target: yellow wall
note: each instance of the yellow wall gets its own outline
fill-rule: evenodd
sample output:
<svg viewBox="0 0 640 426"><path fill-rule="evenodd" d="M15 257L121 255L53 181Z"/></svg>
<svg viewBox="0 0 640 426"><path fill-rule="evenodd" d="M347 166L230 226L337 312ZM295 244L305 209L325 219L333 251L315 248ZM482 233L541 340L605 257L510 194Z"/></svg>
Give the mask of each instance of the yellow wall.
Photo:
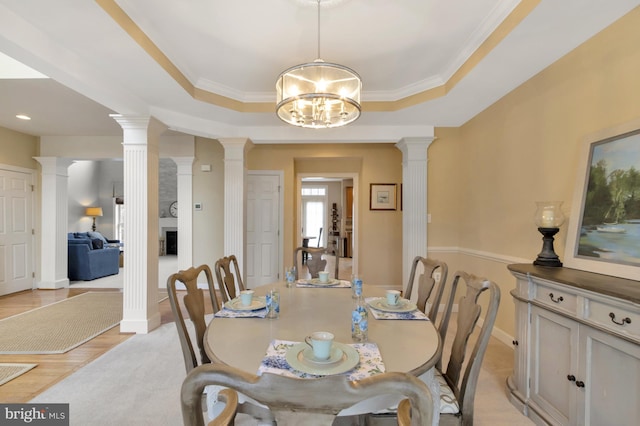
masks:
<svg viewBox="0 0 640 426"><path fill-rule="evenodd" d="M458 129L437 129L438 140L429 148L429 205L434 218L429 228L429 245L459 246L460 254L452 259L459 267L496 281L502 289L502 302L496 326L509 334L514 330L513 304L509 292L516 282L506 269L507 264L520 260L533 261L542 248L541 237L533 221L536 200L564 200L564 211L568 217L576 183L579 153L591 134L640 118L640 7L636 9L513 91ZM567 227L565 223L556 239L555 251L563 258ZM441 207L443 215L457 218L439 223ZM458 200L452 203L450 191L455 192ZM447 182L445 191L439 186L441 182ZM455 175L453 183L447 181Z"/></svg>
<svg viewBox="0 0 640 426"><path fill-rule="evenodd" d="M193 210L193 265L208 264L212 269L216 260L225 256L224 248L224 148L217 140L195 137L195 160L193 166L193 203L202 203L202 211ZM201 165L211 165L211 172L205 172L201 170Z"/></svg>
<svg viewBox="0 0 640 426"><path fill-rule="evenodd" d="M38 155L38 148L39 138L35 136L31 136L8 129L0 127L0 164L4 164L31 169L37 169L38 163L32 158Z"/></svg>
<svg viewBox="0 0 640 426"><path fill-rule="evenodd" d="M247 157L247 166L249 170L284 170L284 176L284 258L287 265L298 242L296 230L300 228L296 214L296 207L299 200L294 194L297 173L358 173L360 177L357 202L358 216L354 219L359 232L358 243L358 263L365 282L374 285L402 285L402 215L400 210L392 211L369 211L369 189L371 183L397 183L399 189L402 178L402 153L392 144L318 144L264 145L253 146Z"/></svg>

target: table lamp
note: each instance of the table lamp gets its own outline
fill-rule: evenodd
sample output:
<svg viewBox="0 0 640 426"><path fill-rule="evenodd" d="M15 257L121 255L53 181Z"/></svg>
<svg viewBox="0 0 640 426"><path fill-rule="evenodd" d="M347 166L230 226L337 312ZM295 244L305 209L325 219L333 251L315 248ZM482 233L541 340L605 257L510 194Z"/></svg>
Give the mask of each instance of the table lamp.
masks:
<svg viewBox="0 0 640 426"><path fill-rule="evenodd" d="M559 231L559 227L564 223L565 217L561 209L563 201L536 201L537 208L534 217L534 221L538 227L538 231L543 235L543 244L542 251L538 254L537 258L532 264L542 266L561 267L562 263L554 251L554 235Z"/></svg>
<svg viewBox="0 0 640 426"><path fill-rule="evenodd" d="M92 227L92 231L96 232L96 217L101 216L103 216L103 213L102 208L98 207L87 207L85 212L86 216L89 216L93 218Z"/></svg>

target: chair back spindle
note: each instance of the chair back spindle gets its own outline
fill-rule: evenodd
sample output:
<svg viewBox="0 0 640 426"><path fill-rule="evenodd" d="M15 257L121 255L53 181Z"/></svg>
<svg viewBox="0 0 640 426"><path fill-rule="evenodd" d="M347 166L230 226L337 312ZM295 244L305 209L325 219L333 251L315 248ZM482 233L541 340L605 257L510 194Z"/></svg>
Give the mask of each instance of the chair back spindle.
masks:
<svg viewBox="0 0 640 426"><path fill-rule="evenodd" d="M245 290L237 259L235 255L231 255L217 260L215 264L215 271L223 302L227 302L235 298L239 292Z"/></svg>
<svg viewBox="0 0 640 426"><path fill-rule="evenodd" d="M204 364L211 362L204 350L204 337L207 325L205 321L205 302L203 290L198 288L197 281L200 274L204 272L207 280L210 297L211 307L214 313L218 311L220 307L215 290L211 269L206 265L202 265L196 268L192 267L186 270L182 270L169 276L167 282L167 287L171 308L174 316L185 364L186 371L189 372L199 364L180 304L176 286L178 281L185 285L187 293L182 299L184 306L195 329L195 338L200 356L200 363Z"/></svg>

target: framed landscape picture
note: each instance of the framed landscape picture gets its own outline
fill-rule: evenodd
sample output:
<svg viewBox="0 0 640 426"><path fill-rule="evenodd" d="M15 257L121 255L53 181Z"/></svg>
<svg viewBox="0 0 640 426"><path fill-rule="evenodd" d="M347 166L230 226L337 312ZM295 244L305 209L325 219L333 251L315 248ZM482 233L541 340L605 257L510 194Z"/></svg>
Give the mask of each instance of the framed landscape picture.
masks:
<svg viewBox="0 0 640 426"><path fill-rule="evenodd" d="M396 200L397 199L396 190L397 184L370 184L370 210L396 210Z"/></svg>
<svg viewBox="0 0 640 426"><path fill-rule="evenodd" d="M640 128L584 144L569 224L565 254L565 266L630 279L640 280Z"/></svg>

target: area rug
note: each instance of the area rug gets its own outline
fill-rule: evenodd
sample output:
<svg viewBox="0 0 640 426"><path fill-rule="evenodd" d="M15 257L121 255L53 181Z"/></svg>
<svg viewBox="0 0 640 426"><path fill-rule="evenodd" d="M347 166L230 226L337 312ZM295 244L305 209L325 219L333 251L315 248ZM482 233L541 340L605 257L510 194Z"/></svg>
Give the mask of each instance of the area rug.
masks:
<svg viewBox="0 0 640 426"><path fill-rule="evenodd" d="M64 353L84 343L118 325L122 319L123 294L119 292L89 292L73 297L7 318L0 321L0 354L53 354ZM159 302L168 298L168 294L161 290L158 294Z"/></svg>
<svg viewBox="0 0 640 426"><path fill-rule="evenodd" d="M101 425L183 425L180 403L180 389L186 375L184 362L175 323L167 323L147 334L137 334L133 336L32 399L29 403L70 403L70 426ZM256 426L256 421L241 412L236 419L235 426ZM187 320L187 329L194 339L195 335L191 322ZM213 316L206 316L206 320L210 321ZM293 425L298 423L285 423L285 425Z"/></svg>
<svg viewBox="0 0 640 426"><path fill-rule="evenodd" d="M70 403L70 426L97 425L182 425L180 405L180 388L186 374L182 353L175 323L167 323L147 334L136 334L34 398L30 403Z"/></svg>
<svg viewBox="0 0 640 426"><path fill-rule="evenodd" d="M0 321L0 354L54 354L66 352L119 324L122 318L123 295L119 292L89 292L4 319Z"/></svg>
<svg viewBox="0 0 640 426"><path fill-rule="evenodd" d="M0 363L0 386L27 372L28 371L37 366L37 364L10 363L9 363Z"/></svg>

